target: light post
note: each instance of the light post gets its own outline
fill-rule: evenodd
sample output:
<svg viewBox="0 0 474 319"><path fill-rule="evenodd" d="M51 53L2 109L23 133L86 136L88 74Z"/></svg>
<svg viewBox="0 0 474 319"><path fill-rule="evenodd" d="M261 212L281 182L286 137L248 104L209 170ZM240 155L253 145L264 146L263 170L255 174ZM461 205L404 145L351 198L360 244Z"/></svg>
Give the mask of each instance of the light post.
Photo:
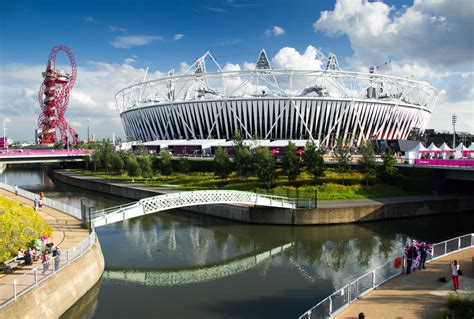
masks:
<svg viewBox="0 0 474 319"><path fill-rule="evenodd" d="M452 117L453 133L453 140L452 147L454 151L455 147L455 136L456 132L455 129L455 125L457 121L457 117L454 113Z"/></svg>

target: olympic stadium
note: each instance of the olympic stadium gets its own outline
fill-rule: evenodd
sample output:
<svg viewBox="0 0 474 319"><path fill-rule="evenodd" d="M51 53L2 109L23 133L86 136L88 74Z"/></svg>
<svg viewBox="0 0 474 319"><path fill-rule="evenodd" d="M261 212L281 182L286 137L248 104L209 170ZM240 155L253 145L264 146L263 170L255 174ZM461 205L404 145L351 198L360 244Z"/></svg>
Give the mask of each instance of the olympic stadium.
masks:
<svg viewBox="0 0 474 319"><path fill-rule="evenodd" d="M127 137L134 141L146 142L160 140L231 140L235 131L239 130L246 139L256 138L263 140L313 140L320 145L333 146L340 137L352 145L358 145L367 139L407 139L413 128L425 129L438 98L438 91L427 83L403 77L379 73L378 67L371 67L367 73L345 71L340 68L336 56L332 54L325 56L318 52L317 58L321 60L321 70L273 69L264 50L261 50L254 69L230 71L221 68L209 52L202 56L182 74L175 75L173 69L165 77L135 84L119 91L115 96L116 102Z"/></svg>

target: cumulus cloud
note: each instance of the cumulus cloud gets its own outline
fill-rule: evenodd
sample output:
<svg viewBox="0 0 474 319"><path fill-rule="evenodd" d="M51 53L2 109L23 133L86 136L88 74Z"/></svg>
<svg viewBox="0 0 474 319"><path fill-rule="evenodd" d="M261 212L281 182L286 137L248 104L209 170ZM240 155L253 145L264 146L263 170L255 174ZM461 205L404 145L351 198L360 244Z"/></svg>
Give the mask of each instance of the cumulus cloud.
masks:
<svg viewBox="0 0 474 319"><path fill-rule="evenodd" d="M365 0L338 0L333 11L322 11L320 17L314 24L315 30L325 32L332 36L344 34L348 36L354 53L352 63L367 63L377 64L386 61L387 57L394 56L416 60L427 65L460 66L472 65L474 58L473 52L474 48L473 36L474 30L474 7L471 0L450 1L446 0L432 1L416 1L412 6L408 6L398 12L393 8L382 2L369 2Z"/></svg>
<svg viewBox="0 0 474 319"><path fill-rule="evenodd" d="M179 33L174 35L174 40L182 40L180 39L184 38L184 34Z"/></svg>
<svg viewBox="0 0 474 319"><path fill-rule="evenodd" d="M123 63L126 64L132 64L136 62L136 59L132 57L128 57L130 58L126 58Z"/></svg>
<svg viewBox="0 0 474 319"><path fill-rule="evenodd" d="M130 35L128 36L120 36L116 37L113 41L109 42L109 44L117 48L121 48L126 49L137 46L143 46L163 39L162 38L161 36L143 35Z"/></svg>
<svg viewBox="0 0 474 319"><path fill-rule="evenodd" d="M117 26L109 25L108 28L109 31L114 32L127 32L127 30L128 29Z"/></svg>
<svg viewBox="0 0 474 319"><path fill-rule="evenodd" d="M315 47L309 45L303 54L301 54L294 48L289 47L285 47L279 50L272 60L272 64L274 68L285 69L293 69L316 70L321 70L321 66L323 62L317 58L317 51Z"/></svg>
<svg viewBox="0 0 474 319"><path fill-rule="evenodd" d="M278 26L273 26L272 28L265 30L264 34L268 36L279 36L285 34L285 30L282 27Z"/></svg>

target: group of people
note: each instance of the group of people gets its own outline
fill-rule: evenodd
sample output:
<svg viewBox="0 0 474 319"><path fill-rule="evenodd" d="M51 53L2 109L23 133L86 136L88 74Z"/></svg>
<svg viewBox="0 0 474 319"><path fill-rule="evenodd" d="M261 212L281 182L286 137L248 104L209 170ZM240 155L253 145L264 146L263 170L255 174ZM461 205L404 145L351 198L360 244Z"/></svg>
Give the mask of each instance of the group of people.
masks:
<svg viewBox="0 0 474 319"><path fill-rule="evenodd" d="M432 255L432 246L428 245L424 242L418 242L417 240L413 240L411 244L406 246L404 250L404 254L406 259L406 266L405 273L408 274L417 270L426 269L425 264L428 253ZM459 288L459 276L463 275L459 264L457 260L455 260L451 263L450 267L454 290L456 293ZM446 282L445 277L443 282Z"/></svg>
<svg viewBox="0 0 474 319"><path fill-rule="evenodd" d="M432 252L432 247L424 242L418 242L417 240L413 240L411 244L405 246L404 252L406 259L406 266L405 273L408 274L417 270L426 269L425 265L426 261L427 255Z"/></svg>
<svg viewBox="0 0 474 319"><path fill-rule="evenodd" d="M24 260L26 265L31 265L41 257L41 261L43 266L43 275L47 272L50 266L49 262L53 257L54 261L54 269L59 269L60 265L60 260L61 252L58 246L54 247L54 243L47 243L48 237L44 236L39 239L34 240L32 247L31 247L25 251L23 248L20 248L17 253L17 260Z"/></svg>
<svg viewBox="0 0 474 319"><path fill-rule="evenodd" d="M39 210L40 212L42 209L42 208L44 200L44 193L42 192L40 192L40 196L39 199L35 197L34 201L33 202L34 210L37 211Z"/></svg>

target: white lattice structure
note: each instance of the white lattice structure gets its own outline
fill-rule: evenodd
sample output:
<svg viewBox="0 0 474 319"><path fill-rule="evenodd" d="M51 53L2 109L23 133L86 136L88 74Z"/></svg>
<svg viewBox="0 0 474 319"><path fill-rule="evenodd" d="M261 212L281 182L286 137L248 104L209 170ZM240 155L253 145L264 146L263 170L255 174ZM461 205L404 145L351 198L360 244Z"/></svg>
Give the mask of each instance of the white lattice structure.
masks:
<svg viewBox="0 0 474 319"><path fill-rule="evenodd" d="M292 209L296 207L296 203L286 198L277 196L269 196L248 192L229 190L201 190L203 191L181 192L156 196L140 200L140 201L130 205L111 210L105 210L101 212L97 212L92 220L92 226L97 227L141 216L167 210L192 206L215 204L240 204L254 206L262 206L284 208Z"/></svg>
<svg viewBox="0 0 474 319"><path fill-rule="evenodd" d="M263 262L271 259L289 249L293 248L292 242L251 256L244 256L244 257L208 266L199 266L192 269L166 270L123 271L119 270L108 270L104 271L104 277L108 279L124 281L133 283L137 283L150 286L173 286L190 284L210 281L234 275L256 267Z"/></svg>
<svg viewBox="0 0 474 319"><path fill-rule="evenodd" d="M369 138L384 139L406 139L414 126L424 131L438 98L438 91L427 83L406 78L379 74L372 68L371 73L349 72L340 70L336 57L332 54L327 58L318 53L325 69L317 70L273 70L263 50L254 70L234 71L223 71L208 52L200 58L182 75L174 77L174 72L169 72L168 77L137 84L123 89L116 94L116 101L127 136L132 139L142 141L180 139L232 139L235 130L240 130L245 138L272 139L314 139L325 145L332 145L339 137L357 144ZM206 59L211 60L217 67L216 72L206 72Z"/></svg>

